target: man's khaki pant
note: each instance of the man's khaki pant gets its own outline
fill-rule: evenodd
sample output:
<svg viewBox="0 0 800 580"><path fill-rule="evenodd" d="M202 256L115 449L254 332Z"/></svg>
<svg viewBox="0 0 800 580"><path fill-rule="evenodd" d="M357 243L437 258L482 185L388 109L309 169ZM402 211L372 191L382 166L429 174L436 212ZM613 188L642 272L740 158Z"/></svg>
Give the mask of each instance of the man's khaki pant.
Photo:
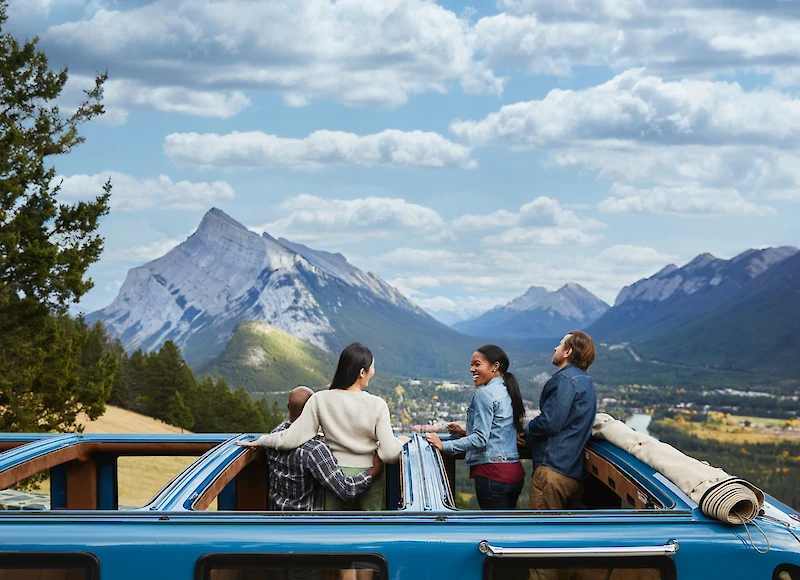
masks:
<svg viewBox="0 0 800 580"><path fill-rule="evenodd" d="M564 510L575 506L580 499L582 491L582 483L578 480L565 476L546 466L540 465L535 468L531 479L529 507L534 510Z"/></svg>

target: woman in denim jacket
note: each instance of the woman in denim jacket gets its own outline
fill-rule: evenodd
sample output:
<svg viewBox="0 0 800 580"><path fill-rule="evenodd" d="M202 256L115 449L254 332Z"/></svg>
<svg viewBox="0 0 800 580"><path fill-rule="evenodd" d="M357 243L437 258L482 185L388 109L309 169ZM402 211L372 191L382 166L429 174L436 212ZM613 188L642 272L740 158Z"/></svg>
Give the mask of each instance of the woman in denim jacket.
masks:
<svg viewBox="0 0 800 580"><path fill-rule="evenodd" d="M470 478L475 480L477 500L482 510L503 510L514 509L523 486L525 473L519 460L517 444L518 427L525 413L519 386L515 376L508 372L509 360L505 352L497 345L484 345L473 352L470 370L475 384L479 388L470 401L467 413L466 430L456 423L449 423L447 430L458 438L442 442L436 433L427 434L427 441L446 454L466 452L465 462L470 468Z"/></svg>

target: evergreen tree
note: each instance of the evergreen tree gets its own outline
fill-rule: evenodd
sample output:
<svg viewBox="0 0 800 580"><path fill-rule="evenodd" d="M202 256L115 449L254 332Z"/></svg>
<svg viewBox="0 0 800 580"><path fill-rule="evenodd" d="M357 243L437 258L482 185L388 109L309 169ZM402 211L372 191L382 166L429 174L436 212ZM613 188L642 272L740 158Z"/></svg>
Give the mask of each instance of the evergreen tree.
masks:
<svg viewBox="0 0 800 580"><path fill-rule="evenodd" d="M92 419L102 414L117 370L117 359L110 352L82 363L84 347L89 340L89 331L85 325L64 316L50 316L42 318L38 328L30 328L28 333L18 335L18 341L2 340L5 344L0 357L0 405L3 409L0 419L0 431L13 432L72 431L76 429L76 416L82 410Z"/></svg>
<svg viewBox="0 0 800 580"><path fill-rule="evenodd" d="M277 401L274 401L272 405L270 406L266 398L260 398L255 404L262 416L264 425L263 428L264 432L269 432L285 420L285 418L281 411Z"/></svg>
<svg viewBox="0 0 800 580"><path fill-rule="evenodd" d="M179 391L175 391L173 398L170 404L169 413L169 423L182 429L188 430L193 427L195 420L192 411L184 401L183 397Z"/></svg>
<svg viewBox="0 0 800 580"><path fill-rule="evenodd" d="M126 397L122 406L136 412L147 414L147 393L149 388L148 375L148 357L141 350L137 350L129 357L123 357L123 374L125 386L121 391L126 392Z"/></svg>
<svg viewBox="0 0 800 580"><path fill-rule="evenodd" d="M228 431L257 432L264 432L265 428L264 419L256 406L251 399L248 393L243 389L238 389L229 396ZM231 393L230 388L227 393ZM219 379L221 382L225 379Z"/></svg>
<svg viewBox="0 0 800 580"><path fill-rule="evenodd" d="M194 376L176 344L168 340L150 360L148 365L151 370L149 383L148 396L150 415L164 420L168 419L169 406L176 392L180 393L184 401L191 407L194 403L196 387Z"/></svg>
<svg viewBox="0 0 800 580"><path fill-rule="evenodd" d="M0 0L0 392L0 430L33 430L74 429L76 413L83 409L93 419L102 414L116 367L102 354L84 366L83 353L89 334L84 326L73 326L65 316L68 306L81 298L93 285L85 275L89 266L99 258L103 244L96 232L100 218L108 212L110 182L93 201L70 204L58 200L59 184L55 183L56 170L49 163L51 156L66 154L83 141L77 126L104 112L101 102L105 74L98 77L94 86L74 113L65 116L54 103L67 81L67 70L50 71L45 54L37 49L37 38L21 44L4 30L7 3Z"/></svg>

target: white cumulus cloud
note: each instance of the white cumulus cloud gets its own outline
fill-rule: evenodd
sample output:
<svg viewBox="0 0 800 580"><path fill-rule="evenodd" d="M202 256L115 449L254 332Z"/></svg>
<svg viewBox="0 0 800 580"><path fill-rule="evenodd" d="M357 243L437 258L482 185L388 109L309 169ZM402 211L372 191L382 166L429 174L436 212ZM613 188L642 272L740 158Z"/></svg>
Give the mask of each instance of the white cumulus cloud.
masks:
<svg viewBox="0 0 800 580"><path fill-rule="evenodd" d="M112 78L106 81L104 88L103 103L106 111L99 121L106 124L119 125L126 123L131 110L149 109L165 113L175 113L203 117L221 118L226 119L236 115L252 104L242 91L216 91L196 89L173 85L149 86L138 81ZM84 97L84 91L94 87L94 77L82 75L71 75L60 98L67 110L75 109Z"/></svg>
<svg viewBox="0 0 800 580"><path fill-rule="evenodd" d="M764 216L776 214L775 210L768 206L755 204L743 198L739 192L733 189L688 187L639 189L617 184L611 189L616 195L602 200L598 205L599 210L610 213L639 213L693 215L716 215L723 214Z"/></svg>
<svg viewBox="0 0 800 580"><path fill-rule="evenodd" d="M149 262L163 256L178 245L186 240L186 237L182 238L160 239L152 242L138 245L123 249L111 251L104 254L103 259L109 261L134 262L138 263Z"/></svg>
<svg viewBox="0 0 800 580"><path fill-rule="evenodd" d="M341 242L343 236L352 241L376 237L394 236L397 232L431 234L445 230L445 222L435 210L397 198L369 197L349 200L337 199L327 199L307 194L301 194L282 203L280 208L289 214L277 220L250 229L267 232L276 237L281 236L301 243Z"/></svg>
<svg viewBox="0 0 800 580"><path fill-rule="evenodd" d="M494 246L529 244L538 245L560 245L587 244L599 239L599 232L607 226L594 218L579 217L574 211L564 209L558 201L549 197L541 196L523 205L515 212L502 209L487 215L473 214L463 215L453 221L453 228L463 230L493 230L497 232L483 238L483 243Z"/></svg>
<svg viewBox="0 0 800 580"><path fill-rule="evenodd" d="M387 130L375 134L361 135L340 131L319 130L302 139L285 138L261 132L234 132L227 134L172 133L164 139L164 153L176 164L197 166L207 168L257 168L270 167L315 168L332 165L419 167L455 167L469 169L476 167L476 163L470 156L470 148L452 142L434 132Z"/></svg>
<svg viewBox="0 0 800 580"><path fill-rule="evenodd" d="M152 209L169 210L201 210L225 200L232 200L235 196L233 188L225 181L206 182L174 181L168 176L162 174L155 178L140 179L127 174L114 171L107 171L92 175L75 175L64 177L61 186L61 195L70 200L91 199L102 193L102 187L109 178L112 182L111 207L118 211L143 211Z"/></svg>
<svg viewBox="0 0 800 580"><path fill-rule="evenodd" d="M600 85L577 91L554 89L543 99L507 105L479 121L457 120L451 124L451 132L473 145L504 145L512 147L555 147L582 142L625 140L663 145L692 144L710 145L735 143L744 144L800 145L800 100L771 88L747 92L737 83L691 80L669 81L647 74L642 68L627 71Z"/></svg>
<svg viewBox="0 0 800 580"><path fill-rule="evenodd" d="M450 84L459 83L470 92L500 93L504 83L474 55L474 37L469 23L444 7L427 0L384 0L376 3L359 0L295 0L291 2L232 0L201 2L193 0L158 0L144 6L97 11L90 19L51 26L42 36L45 45L63 55L68 62L80 63L89 73L107 68L126 78L152 86L167 84L211 90L227 90L247 88L273 90L282 94L289 105L301 106L315 99L332 99L343 103L383 107L404 104L411 94L447 91Z"/></svg>
<svg viewBox="0 0 800 580"><path fill-rule="evenodd" d="M679 259L677 255L662 253L650 247L635 246L622 244L618 244L609 247L601 251L596 258L596 260L603 263L624 266L651 266L662 267Z"/></svg>
<svg viewBox="0 0 800 580"><path fill-rule="evenodd" d="M710 76L744 70L773 75L773 79L786 81L785 71L800 64L800 41L797 34L800 16L795 2L744 0L733 2L722 0L675 0L668 2L657 0L501 0L497 5L503 12L480 19L475 26L476 44L489 66L510 66L522 70L569 76L577 66L608 66L616 70L645 65L651 71L672 76Z"/></svg>

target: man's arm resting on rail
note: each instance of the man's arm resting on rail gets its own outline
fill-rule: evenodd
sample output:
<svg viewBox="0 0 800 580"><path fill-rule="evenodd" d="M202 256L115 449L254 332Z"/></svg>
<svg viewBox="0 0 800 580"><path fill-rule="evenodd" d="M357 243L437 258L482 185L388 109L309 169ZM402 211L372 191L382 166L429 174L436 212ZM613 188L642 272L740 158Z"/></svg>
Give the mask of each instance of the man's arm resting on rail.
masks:
<svg viewBox="0 0 800 580"><path fill-rule="evenodd" d="M344 500L351 500L366 492L373 480L383 471L383 465L376 454L373 458L373 466L352 477L344 475L330 449L324 444L317 445L309 455L308 467L316 480L333 493Z"/></svg>

